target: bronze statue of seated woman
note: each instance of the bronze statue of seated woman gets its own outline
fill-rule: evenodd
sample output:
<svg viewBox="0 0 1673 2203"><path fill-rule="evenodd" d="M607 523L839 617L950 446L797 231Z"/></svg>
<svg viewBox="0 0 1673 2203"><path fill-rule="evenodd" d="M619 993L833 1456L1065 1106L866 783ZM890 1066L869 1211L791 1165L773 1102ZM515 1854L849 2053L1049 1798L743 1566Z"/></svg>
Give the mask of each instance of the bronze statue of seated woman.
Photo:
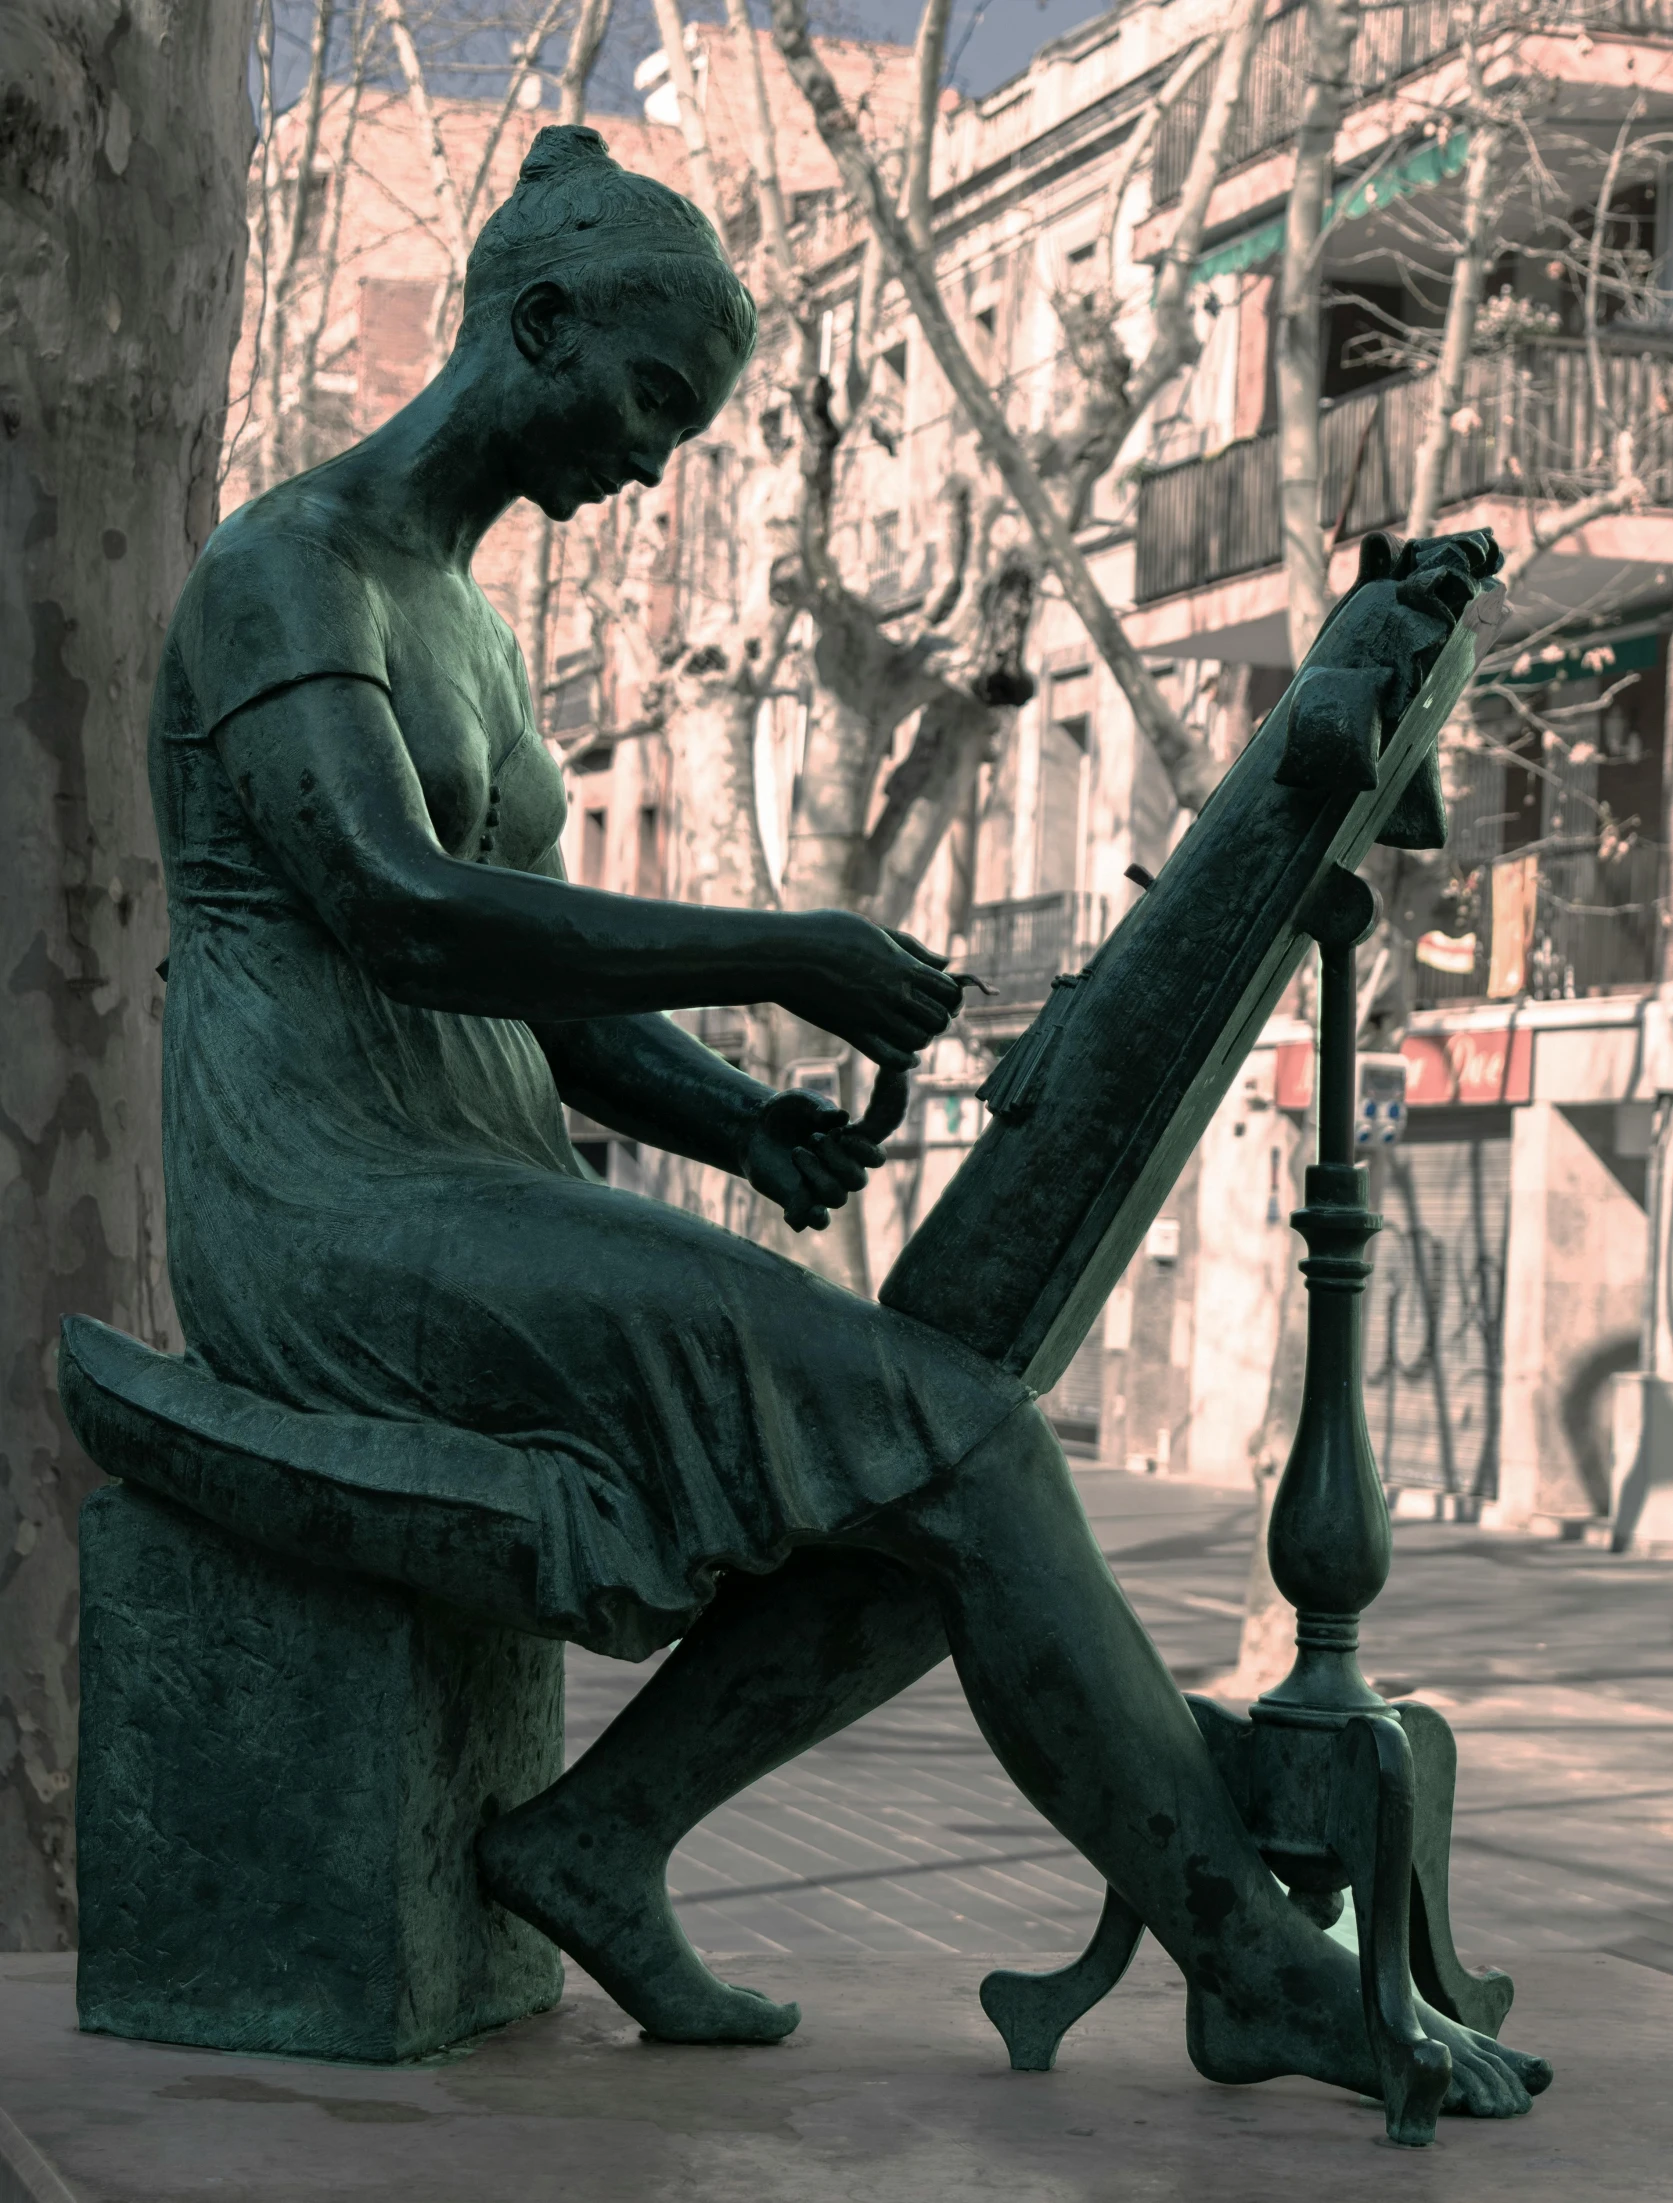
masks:
<svg viewBox="0 0 1673 2203"><path fill-rule="evenodd" d="M581 1962L651 2034L673 2042L775 2041L799 2012L715 1979L681 1933L664 1885L673 1846L722 1800L952 1658L984 1734L1016 1784L1140 1914L1186 1977L1191 2057L1220 2081L1293 2073L1376 2092L1355 1958L1286 1900L1238 1815L1188 1708L1097 1549L1060 1450L1023 1379L904 1313L855 1297L689 1214L594 1182L570 1149L563 1108L742 1176L786 1208L839 1206L882 1159L828 1104L775 1094L718 1060L664 1012L769 999L888 1067L906 1066L956 1015L961 993L937 956L854 915L715 909L623 897L568 883L559 857L564 781L536 733L518 645L470 577L482 533L519 496L561 521L633 481L650 484L723 407L754 345L755 311L706 222L678 195L619 168L589 129L545 129L471 254L459 343L437 381L364 443L237 511L211 538L174 615L151 719L151 775L173 921L164 1036L170 1274L194 1369L285 1409L479 1433L527 1462L549 1522L544 1609L606 1652L680 1643L608 1731L554 1785L492 1821L478 1847L486 1888ZM1526 2110L1549 2068L1429 2010L1460 2107L1496 2117Z"/></svg>

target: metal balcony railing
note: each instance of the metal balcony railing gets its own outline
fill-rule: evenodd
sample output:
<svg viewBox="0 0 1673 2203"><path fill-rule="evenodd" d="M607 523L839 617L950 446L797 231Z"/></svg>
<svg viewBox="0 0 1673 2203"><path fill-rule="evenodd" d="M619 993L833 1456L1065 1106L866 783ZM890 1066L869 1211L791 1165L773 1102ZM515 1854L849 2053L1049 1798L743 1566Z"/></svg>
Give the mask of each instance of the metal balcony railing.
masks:
<svg viewBox="0 0 1673 2203"><path fill-rule="evenodd" d="M1289 141L1296 129L1306 82L1305 8L1297 4L1269 19L1254 61L1249 89L1231 129L1222 168L1229 171ZM1462 0L1411 0L1407 6L1366 8L1361 20L1349 73L1350 101L1359 101L1427 65L1459 43L1468 19ZM1482 35L1513 29L1519 20L1545 31L1561 29L1569 16L1576 30L1612 30L1650 38L1673 36L1673 0L1540 0L1537 10L1526 0L1499 0L1482 11ZM1179 196L1206 111L1216 62L1206 63L1158 129L1154 167L1155 204L1160 208Z"/></svg>
<svg viewBox="0 0 1673 2203"><path fill-rule="evenodd" d="M1097 894L1062 892L978 905L971 912L967 965L995 992L967 997L967 1009L978 1017L1036 1008L1045 1000L1054 977L1079 970L1102 943L1109 926L1108 898Z"/></svg>
<svg viewBox="0 0 1673 2203"><path fill-rule="evenodd" d="M1664 335L1651 346L1620 329L1611 332L1603 358L1604 408L1600 416L1582 343L1558 338L1531 341L1470 361L1461 411L1478 425L1453 435L1442 501L1451 504L1490 493L1570 502L1607 485L1605 459L1616 424L1635 428L1637 469L1655 505L1673 504L1673 351ZM1279 563L1281 554L1277 437L1270 431L1142 477L1137 504L1137 601L1144 603ZM1430 377L1400 377L1353 394L1323 412L1321 423L1321 521L1347 538L1401 521L1411 499L1417 450L1427 423Z"/></svg>
<svg viewBox="0 0 1673 2203"><path fill-rule="evenodd" d="M1653 984L1660 978L1668 887L1668 850L1643 840L1614 858L1590 852L1542 855L1539 865L1539 896L1526 972L1526 992L1534 999L1569 999ZM1485 998L1492 953L1491 895L1484 892L1474 930L1478 949L1473 972L1440 972L1415 961L1411 968L1411 1006L1420 1009Z"/></svg>

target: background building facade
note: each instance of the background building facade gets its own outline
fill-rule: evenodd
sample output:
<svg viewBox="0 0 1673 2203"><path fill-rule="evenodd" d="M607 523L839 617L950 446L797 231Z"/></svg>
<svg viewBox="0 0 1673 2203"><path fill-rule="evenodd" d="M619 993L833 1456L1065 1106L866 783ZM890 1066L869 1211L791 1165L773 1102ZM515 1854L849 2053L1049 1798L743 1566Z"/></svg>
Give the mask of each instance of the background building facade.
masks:
<svg viewBox="0 0 1673 2203"><path fill-rule="evenodd" d="M1363 1045L1405 1063L1405 1129L1371 1164L1385 1222L1367 1317L1368 1405L1385 1478L1423 1505L1577 1532L1610 1518L1615 1379L1654 1367L1667 952L1667 636L1673 628L1673 13L1659 0L1487 9L1422 0L1358 17L1323 248L1317 505L1333 589L1349 585L1363 534L1414 515L1438 376L1456 381L1433 515L1443 529L1491 525L1516 566L1511 623L1446 748L1454 832L1440 859L1389 860L1377 879L1387 917L1362 966ZM677 456L664 482L555 531L520 506L484 542L477 575L523 641L544 731L571 776L570 874L628 894L791 896L821 832L808 775L864 751L848 833L855 902L948 946L991 987L923 1068L911 1117L868 1197L857 1282L873 1284L982 1128L976 1088L1063 971L1084 962L1190 825L1129 704L1019 522L899 289L868 270L866 233L767 33L757 40L798 294L788 305L770 267L749 59L724 27L689 25L684 47L727 242L763 301L763 343L726 412ZM1310 9L1271 7L1191 269L1199 353L1112 453L1075 517L1078 545L1179 717L1220 760L1233 757L1290 677L1292 583L1281 519L1290 469L1278 401L1286 211L1295 177ZM929 175L935 278L964 342L1044 476L1088 396L1074 310L1091 300L1137 360L1213 79L1218 12L1193 0L1115 8L1041 50L1025 74L980 101L941 95ZM1288 997L1050 1407L1069 1441L1151 1473L1241 1481L1259 1450L1298 1287L1289 1222L1309 1125L1306 981ZM250 391L224 504L373 427L420 388L441 354L436 298L450 267L435 166L406 90L367 87L345 152L342 100L320 127L312 317L276 375L258 269L234 389ZM828 387L856 407L833 448L822 546L885 687L951 667L988 714L952 769L925 752L934 703L876 710L834 750L832 600L783 577L807 561L808 342ZM693 190L693 136L664 53L639 69L642 115L595 117L621 160ZM911 50L860 44L823 50L885 163L907 129ZM542 109L436 99L454 169L470 176L501 123L482 208L505 193ZM742 710L749 725L749 861L719 851L711 809L715 725ZM596 1166L752 1226L733 1196L666 1176L600 1127L576 1126ZM1445 354L1455 267L1476 251L1484 303L1458 359ZM852 1091L853 1071L802 1035L773 1071ZM746 1010L705 1016L704 1036L741 1061L759 1046ZM882 829L909 797L923 847L908 865ZM268 192L303 144L294 113L277 131ZM1138 129L1155 132L1147 168L1127 174ZM883 880L861 876L881 833Z"/></svg>

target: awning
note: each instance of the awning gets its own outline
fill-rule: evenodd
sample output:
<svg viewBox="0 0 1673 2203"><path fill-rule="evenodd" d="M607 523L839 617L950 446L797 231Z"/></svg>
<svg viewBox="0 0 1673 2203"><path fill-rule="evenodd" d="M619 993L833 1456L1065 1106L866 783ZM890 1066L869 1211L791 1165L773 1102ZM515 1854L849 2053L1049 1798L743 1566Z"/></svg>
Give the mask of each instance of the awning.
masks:
<svg viewBox="0 0 1673 2203"><path fill-rule="evenodd" d="M1626 672L1644 672L1656 666L1659 637L1653 632L1622 638L1599 638L1585 643L1569 645L1554 643L1528 653L1514 662L1511 670L1494 678L1508 685L1524 686L1545 685L1595 678L1607 685Z"/></svg>
<svg viewBox="0 0 1673 2203"><path fill-rule="evenodd" d="M1325 223L1353 221L1397 200L1431 188L1462 171L1468 157L1470 132L1461 128L1442 141L1429 144L1404 159L1376 170L1328 201ZM1281 214L1197 259L1192 273L1193 284L1256 267L1282 253L1286 217Z"/></svg>

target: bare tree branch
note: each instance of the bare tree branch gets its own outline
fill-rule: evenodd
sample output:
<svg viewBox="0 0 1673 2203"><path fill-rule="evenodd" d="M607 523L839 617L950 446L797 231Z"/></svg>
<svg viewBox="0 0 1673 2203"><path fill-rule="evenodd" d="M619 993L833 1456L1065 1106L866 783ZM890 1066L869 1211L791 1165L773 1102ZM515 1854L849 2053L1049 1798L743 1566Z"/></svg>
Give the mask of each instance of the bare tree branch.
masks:
<svg viewBox="0 0 1673 2203"><path fill-rule="evenodd" d="M582 0L560 79L559 124L576 125L584 122L587 87L612 15L613 0Z"/></svg>
<svg viewBox="0 0 1673 2203"><path fill-rule="evenodd" d="M951 0L925 0L914 48L912 102L903 197L907 229L915 247L924 254L933 249L932 211L930 185L934 140Z"/></svg>
<svg viewBox="0 0 1673 2203"><path fill-rule="evenodd" d="M724 237L715 172L690 58L685 42L685 25L678 0L653 0L654 12L676 98L681 132L686 144L692 189L691 196L718 232Z"/></svg>
<svg viewBox="0 0 1673 2203"><path fill-rule="evenodd" d="M432 187L441 217L443 243L452 280L463 284L468 248L464 216L437 115L428 88L421 58L409 27L404 0L381 0L382 14L389 29L405 87L408 103L429 163Z"/></svg>
<svg viewBox="0 0 1673 2203"><path fill-rule="evenodd" d="M786 305L795 299L798 283L776 155L775 133L756 31L750 17L747 0L727 0L728 21L749 89L751 134L749 153L769 265Z"/></svg>
<svg viewBox="0 0 1673 2203"><path fill-rule="evenodd" d="M291 304L304 249L306 229L315 183L314 174L326 88L326 66L334 15L334 0L316 0L310 43L309 70L302 103L303 119L295 182L287 214L276 225L282 241L274 252L276 263L265 288L263 324L258 336L258 357L267 385L257 470L259 486L266 487L279 479L283 418L283 378ZM264 173L279 184L282 210L282 170L276 158L276 146L270 145Z"/></svg>
<svg viewBox="0 0 1673 2203"><path fill-rule="evenodd" d="M340 262L342 228L349 176L369 65L376 36L375 0L359 0L351 41L350 76L342 128L334 149L331 194L315 267L316 305L303 336L298 363L296 413L307 440L314 416L320 348L329 319L331 301ZM313 464L314 453L305 447L302 463Z"/></svg>
<svg viewBox="0 0 1673 2203"><path fill-rule="evenodd" d="M1642 93L1635 98L1620 125L1610 152L1593 217L1587 257L1584 315L1585 338L1594 405L1601 420L1609 411L1599 338L1600 281L1611 210L1630 135L1645 110Z"/></svg>
<svg viewBox="0 0 1673 2203"><path fill-rule="evenodd" d="M545 687L548 630L553 596L552 561L555 526L545 513L531 506L520 580L519 621L538 718ZM588 84L609 22L613 0L582 0L561 79L560 122L583 122ZM515 95L509 92L473 185L472 206L486 183L493 151ZM531 69L558 13L558 5L549 6L524 47L524 61Z"/></svg>
<svg viewBox="0 0 1673 2203"><path fill-rule="evenodd" d="M965 691L950 688L923 709L908 752L885 782L883 809L860 851L855 887L870 915L881 925L899 925L905 920L924 873L973 782L978 767L991 752L997 716Z"/></svg>
<svg viewBox="0 0 1673 2203"><path fill-rule="evenodd" d="M1411 537L1429 537L1437 524L1448 457L1475 337L1499 212L1499 183L1507 141L1506 127L1493 112L1487 94L1478 39L1479 8L1472 8L1464 56L1472 137L1466 171L1460 244L1454 263L1439 361L1430 388L1428 419L1415 461L1413 493L1405 531Z"/></svg>
<svg viewBox="0 0 1673 2203"><path fill-rule="evenodd" d="M538 67L540 51L570 0L548 0L526 37L513 48L513 58L501 104L489 129L474 177L463 203L463 221L468 234L491 178L493 166L510 117L517 108L524 87Z"/></svg>
<svg viewBox="0 0 1673 2203"><path fill-rule="evenodd" d="M871 225L891 274L899 281L926 340L995 466L1060 580L1066 596L1127 696L1137 722L1159 757L1180 805L1197 810L1224 772L1205 744L1181 724L1095 583L1080 548L952 324L927 258L916 251L888 190L808 33L805 0L771 0L775 37L789 69L804 95L847 188ZM1239 27L1223 61L1210 114L1218 116L1222 142L1254 48L1249 23L1257 15L1255 0L1242 0ZM1213 169L1195 215L1198 236ZM1201 144L1191 172L1200 183Z"/></svg>
<svg viewBox="0 0 1673 2203"><path fill-rule="evenodd" d="M1118 292L1117 242L1120 218L1128 190L1151 148L1160 125L1221 46L1222 38L1218 37L1193 43L1182 55L1157 96L1143 110L1117 156L1106 187L1106 216L1104 234L1104 268L1112 303Z"/></svg>
<svg viewBox="0 0 1673 2203"><path fill-rule="evenodd" d="M1508 556L1500 577L1507 591L1512 590L1527 574L1534 564L1557 544L1599 519L1636 508L1646 502L1646 488L1628 466L1610 486L1574 503L1557 507L1547 523L1532 522L1528 541ZM1630 440L1626 456L1630 461Z"/></svg>
<svg viewBox="0 0 1673 2203"><path fill-rule="evenodd" d="M1190 300L1193 271L1226 141L1245 92L1264 23L1264 0L1236 0L1236 11L1226 33L1213 90L1181 192L1179 215L1161 264L1152 302L1153 341L1128 396L1132 419L1137 420L1171 376L1194 361L1200 351Z"/></svg>
<svg viewBox="0 0 1673 2203"><path fill-rule="evenodd" d="M1288 624L1291 664L1299 665L1322 625L1329 595L1320 500L1320 441L1322 269L1321 243L1325 210L1335 173L1335 148L1359 17L1359 0L1307 0L1308 73L1297 136L1294 175L1287 205L1277 324L1277 372L1281 534L1288 589Z"/></svg>

